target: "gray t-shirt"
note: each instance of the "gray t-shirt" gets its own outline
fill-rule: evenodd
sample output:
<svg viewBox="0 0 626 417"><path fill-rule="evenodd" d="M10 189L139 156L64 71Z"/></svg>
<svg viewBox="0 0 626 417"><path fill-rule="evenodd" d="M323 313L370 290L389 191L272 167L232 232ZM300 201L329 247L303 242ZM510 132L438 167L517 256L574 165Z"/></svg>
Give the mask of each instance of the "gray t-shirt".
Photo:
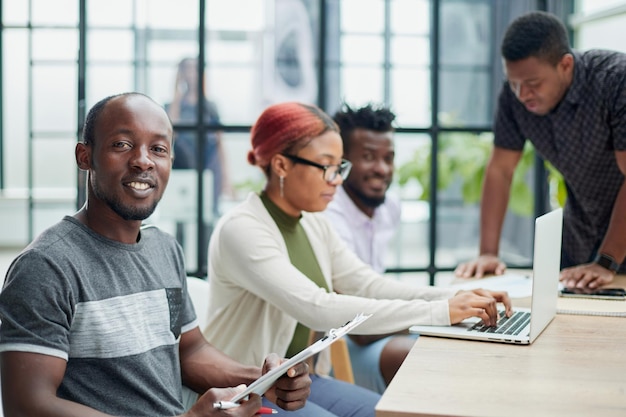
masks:
<svg viewBox="0 0 626 417"><path fill-rule="evenodd" d="M72 217L65 217L62 221L45 231L19 255L10 267L0 297L0 351L18 351L39 353L58 357L67 360L66 372L58 391L58 396L113 415L140 416L169 416L182 413L181 374L178 349L180 335L196 326L196 317L186 289L186 278L182 250L172 237L153 227L142 228L139 243L125 244L105 238L89 229Z"/></svg>

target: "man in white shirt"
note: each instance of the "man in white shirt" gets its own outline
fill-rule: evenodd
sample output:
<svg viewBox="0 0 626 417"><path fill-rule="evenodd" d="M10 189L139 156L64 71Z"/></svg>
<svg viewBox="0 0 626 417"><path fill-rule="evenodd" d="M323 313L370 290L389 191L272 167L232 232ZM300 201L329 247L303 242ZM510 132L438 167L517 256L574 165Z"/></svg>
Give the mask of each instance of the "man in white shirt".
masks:
<svg viewBox="0 0 626 417"><path fill-rule="evenodd" d="M343 142L344 158L352 162L352 171L341 187L338 187L334 198L324 213L347 244L363 261L369 264L379 273L384 274L386 250L400 222L400 203L397 197L387 193L393 177L395 152L393 139L395 115L387 108L368 105L354 110L345 104L342 109L335 114L334 119L339 126ZM391 335L361 336L351 336L347 339L356 383L382 393L397 371L415 341L416 335L400 334Z"/></svg>
<svg viewBox="0 0 626 417"><path fill-rule="evenodd" d="M338 187L333 200L325 212L332 222L335 229L343 239L362 260L371 265L373 269L382 274L385 272L385 257L389 243L395 234L400 222L400 203L398 197L390 193L385 196L383 201L376 207L366 206L372 214L368 214L359 205L358 194L346 189L347 186L345 182L343 187Z"/></svg>

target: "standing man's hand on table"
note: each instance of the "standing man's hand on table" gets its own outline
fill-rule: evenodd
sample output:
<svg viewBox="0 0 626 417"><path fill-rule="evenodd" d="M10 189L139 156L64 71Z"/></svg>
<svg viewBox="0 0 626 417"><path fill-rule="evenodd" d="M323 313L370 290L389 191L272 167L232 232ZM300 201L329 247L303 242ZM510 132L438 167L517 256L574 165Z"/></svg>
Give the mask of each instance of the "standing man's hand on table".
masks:
<svg viewBox="0 0 626 417"><path fill-rule="evenodd" d="M480 278L487 274L503 275L506 270L506 264L501 261L496 255L490 255L486 254L484 255L480 255L477 259L458 265L455 271L455 276L462 278L469 278L473 277Z"/></svg>
<svg viewBox="0 0 626 417"><path fill-rule="evenodd" d="M610 270L603 267L594 262L563 269L560 274L560 280L566 288L597 288L610 283L614 280L615 273Z"/></svg>

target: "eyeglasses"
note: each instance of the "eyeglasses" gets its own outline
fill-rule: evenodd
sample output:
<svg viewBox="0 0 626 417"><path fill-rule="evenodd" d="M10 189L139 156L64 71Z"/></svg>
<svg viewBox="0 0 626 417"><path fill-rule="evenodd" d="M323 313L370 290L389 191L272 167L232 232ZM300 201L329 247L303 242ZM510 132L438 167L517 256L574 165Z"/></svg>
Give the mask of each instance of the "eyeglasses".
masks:
<svg viewBox="0 0 626 417"><path fill-rule="evenodd" d="M298 163L311 166L316 167L323 170L323 179L329 183L334 182L338 175L344 180L347 178L353 164L349 161L344 159L343 158L341 163L337 165L323 165L294 155L284 154L282 155L286 157L295 163Z"/></svg>

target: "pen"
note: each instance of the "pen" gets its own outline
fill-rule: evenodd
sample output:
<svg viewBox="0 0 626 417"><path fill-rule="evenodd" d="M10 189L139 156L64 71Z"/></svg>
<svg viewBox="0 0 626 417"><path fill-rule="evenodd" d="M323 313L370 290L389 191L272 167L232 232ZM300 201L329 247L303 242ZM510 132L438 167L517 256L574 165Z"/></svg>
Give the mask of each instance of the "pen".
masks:
<svg viewBox="0 0 626 417"><path fill-rule="evenodd" d="M213 405L215 409L224 410L234 408L239 406L240 404L228 401L218 401L220 402L215 402ZM257 412L256 414L264 415L269 414L277 414L277 411L271 408L267 407L261 407Z"/></svg>
<svg viewBox="0 0 626 417"><path fill-rule="evenodd" d="M276 414L278 413L277 410L267 407L261 407L257 412L257 414L262 414L260 415L267 414Z"/></svg>
<svg viewBox="0 0 626 417"><path fill-rule="evenodd" d="M229 401L219 401L214 403L213 405L215 409L224 410L238 407L241 405L240 404Z"/></svg>

